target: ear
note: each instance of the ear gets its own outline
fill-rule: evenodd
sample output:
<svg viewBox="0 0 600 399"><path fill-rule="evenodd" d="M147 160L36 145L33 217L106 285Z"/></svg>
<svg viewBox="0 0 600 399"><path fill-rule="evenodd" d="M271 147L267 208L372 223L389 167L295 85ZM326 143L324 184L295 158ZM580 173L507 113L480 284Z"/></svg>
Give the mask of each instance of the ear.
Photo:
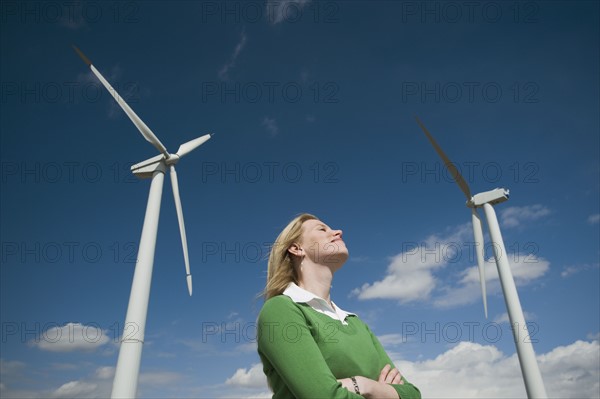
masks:
<svg viewBox="0 0 600 399"><path fill-rule="evenodd" d="M302 256L304 253L303 249L301 248L299 244L295 243L293 243L288 249L287 251L292 254L296 256Z"/></svg>

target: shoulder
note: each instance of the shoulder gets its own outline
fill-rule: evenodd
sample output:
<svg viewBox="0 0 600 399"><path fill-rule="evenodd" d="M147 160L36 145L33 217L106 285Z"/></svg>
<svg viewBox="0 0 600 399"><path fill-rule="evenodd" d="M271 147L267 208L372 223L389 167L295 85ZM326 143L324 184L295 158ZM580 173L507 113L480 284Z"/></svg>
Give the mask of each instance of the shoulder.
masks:
<svg viewBox="0 0 600 399"><path fill-rule="evenodd" d="M278 295L267 300L264 304L259 314L258 320L263 321L282 320L291 317L302 315L302 312L299 307L300 305L295 303L291 298L286 295Z"/></svg>
<svg viewBox="0 0 600 399"><path fill-rule="evenodd" d="M289 306L290 304L294 304L294 301L288 296L284 294L281 294L274 296L267 300L264 305L263 308L269 306Z"/></svg>
<svg viewBox="0 0 600 399"><path fill-rule="evenodd" d="M264 304L260 312L260 315L268 315L274 313L278 313L283 310L287 309L291 309L296 307L296 305L292 299L286 295L281 294L273 297L267 300Z"/></svg>

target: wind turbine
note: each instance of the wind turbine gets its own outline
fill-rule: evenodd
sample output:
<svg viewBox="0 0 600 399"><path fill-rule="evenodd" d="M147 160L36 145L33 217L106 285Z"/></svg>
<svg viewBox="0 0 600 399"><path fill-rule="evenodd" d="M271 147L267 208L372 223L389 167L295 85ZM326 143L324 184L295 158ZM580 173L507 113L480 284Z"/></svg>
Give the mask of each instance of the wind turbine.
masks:
<svg viewBox="0 0 600 399"><path fill-rule="evenodd" d="M143 137L162 153L132 166L130 171L140 179L151 178L150 189L130 296L112 391L112 398L134 398L136 394L145 329L155 250L165 170L170 169L171 180L183 250L188 291L192 296L192 278L190 272L187 243L175 164L183 157L211 138L211 134L207 134L182 144L175 154L171 154L148 127L119 95L82 52L76 46L72 47L114 98L141 133Z"/></svg>
<svg viewBox="0 0 600 399"><path fill-rule="evenodd" d="M476 251L478 264L485 316L487 319L487 307L484 266L484 246L482 224L477 208L483 208L486 217L490 235L493 245L495 259L512 329L527 394L529 398L547 398L547 395L531 341L529 339L529 334L511 270L507 259L507 255L495 211L493 206L508 200L509 196L509 190L502 188L497 188L493 190L477 194L472 196L469 187L455 166L449 159L420 120L416 118L417 122L427 137L467 199L467 207L471 208ZM525 335L525 339L519 332L520 327Z"/></svg>

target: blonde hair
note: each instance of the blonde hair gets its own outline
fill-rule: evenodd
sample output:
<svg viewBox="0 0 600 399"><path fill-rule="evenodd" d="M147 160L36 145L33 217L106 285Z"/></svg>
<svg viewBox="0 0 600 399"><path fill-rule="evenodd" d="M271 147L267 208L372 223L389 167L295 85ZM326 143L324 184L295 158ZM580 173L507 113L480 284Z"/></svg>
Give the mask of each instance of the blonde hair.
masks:
<svg viewBox="0 0 600 399"><path fill-rule="evenodd" d="M282 294L283 292L291 282L298 283L298 277L296 268L294 266L293 256L288 250L292 244L300 240L302 233L302 225L306 220L319 219L315 216L307 213L303 213L294 218L282 231L272 245L268 262L267 279L266 286L262 294L265 300L267 300L274 296Z"/></svg>

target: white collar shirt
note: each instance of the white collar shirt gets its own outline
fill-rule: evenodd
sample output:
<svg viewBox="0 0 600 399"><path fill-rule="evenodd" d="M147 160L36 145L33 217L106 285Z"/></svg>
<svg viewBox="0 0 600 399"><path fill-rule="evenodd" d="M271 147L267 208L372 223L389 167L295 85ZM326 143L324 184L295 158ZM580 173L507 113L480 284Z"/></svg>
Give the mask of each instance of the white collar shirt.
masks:
<svg viewBox="0 0 600 399"><path fill-rule="evenodd" d="M335 320L339 320L344 325L348 324L345 320L347 316L352 315L357 316L353 313L347 312L338 307L332 300L331 302L332 306L324 299L300 287L292 281L284 291L283 294L291 298L295 303L305 303L318 312L326 315Z"/></svg>

